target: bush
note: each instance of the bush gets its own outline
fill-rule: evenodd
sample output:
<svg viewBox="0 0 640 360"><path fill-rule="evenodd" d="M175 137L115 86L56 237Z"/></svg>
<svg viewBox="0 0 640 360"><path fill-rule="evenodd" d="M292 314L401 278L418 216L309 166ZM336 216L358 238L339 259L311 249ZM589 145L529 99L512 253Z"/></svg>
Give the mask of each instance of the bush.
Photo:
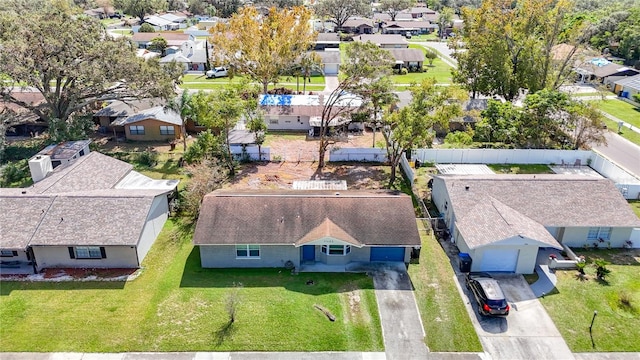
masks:
<svg viewBox="0 0 640 360"><path fill-rule="evenodd" d="M150 33L155 32L155 30L153 26L147 23L145 23L141 25L138 31L142 33Z"/></svg>
<svg viewBox="0 0 640 360"><path fill-rule="evenodd" d="M149 167L153 167L157 165L159 156L157 152L147 150L143 152L138 154L137 155L135 159L135 160L139 165Z"/></svg>
<svg viewBox="0 0 640 360"><path fill-rule="evenodd" d="M19 161L9 163L2 169L0 181L0 185L8 187L15 183L22 183L30 178L30 174L28 168L28 160L24 159Z"/></svg>
<svg viewBox="0 0 640 360"><path fill-rule="evenodd" d="M636 93L638 94L634 94L633 97L634 101L638 102L639 104L640 102L640 93Z"/></svg>
<svg viewBox="0 0 640 360"><path fill-rule="evenodd" d="M402 75L406 75L408 74L408 70L406 68L402 68L400 71L401 76Z"/></svg>

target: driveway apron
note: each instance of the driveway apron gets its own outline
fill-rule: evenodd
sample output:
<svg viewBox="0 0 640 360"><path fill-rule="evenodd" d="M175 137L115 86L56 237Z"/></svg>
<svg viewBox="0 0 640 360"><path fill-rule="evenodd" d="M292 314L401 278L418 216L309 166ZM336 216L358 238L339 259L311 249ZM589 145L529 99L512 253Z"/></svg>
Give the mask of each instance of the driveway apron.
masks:
<svg viewBox="0 0 640 360"><path fill-rule="evenodd" d="M487 317L479 315L475 300L466 301L468 311L475 328L486 353L494 360L503 359L574 359L573 355L553 322L524 279L521 275L493 275L499 282L511 309L508 317ZM464 284L463 275L458 275L459 284ZM472 296L467 289L466 294L472 300Z"/></svg>
<svg viewBox="0 0 640 360"><path fill-rule="evenodd" d="M428 355L428 350L424 342L424 332L413 291L412 285L408 275L405 271L400 272L392 270L380 270L375 272L373 277L376 297L378 304L384 341L386 356L388 360L401 359L425 359Z"/></svg>

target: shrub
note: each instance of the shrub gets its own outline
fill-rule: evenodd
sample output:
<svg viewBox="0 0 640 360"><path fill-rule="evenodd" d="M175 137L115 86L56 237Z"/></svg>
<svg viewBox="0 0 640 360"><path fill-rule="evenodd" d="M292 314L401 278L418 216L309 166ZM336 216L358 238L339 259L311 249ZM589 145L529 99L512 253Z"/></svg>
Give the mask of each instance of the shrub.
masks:
<svg viewBox="0 0 640 360"><path fill-rule="evenodd" d="M611 270L605 267L610 264L606 261L602 259L599 259L594 262L594 266L596 267L596 274L598 279L601 280L605 280L606 276L610 274Z"/></svg>
<svg viewBox="0 0 640 360"><path fill-rule="evenodd" d="M408 74L408 70L406 68L402 68L400 71L401 76L402 75L406 75Z"/></svg>
<svg viewBox="0 0 640 360"><path fill-rule="evenodd" d="M159 158L158 152L146 150L136 155L135 161L139 164L139 165L148 167L152 167L156 165L158 161L158 156Z"/></svg>
<svg viewBox="0 0 640 360"><path fill-rule="evenodd" d="M13 183L21 182L29 178L30 174L28 170L28 162L26 159L19 161L9 163L2 169L0 183L3 186L9 186Z"/></svg>
<svg viewBox="0 0 640 360"><path fill-rule="evenodd" d="M640 93L636 93L638 94L634 94L633 97L634 101L639 102L640 104Z"/></svg>
<svg viewBox="0 0 640 360"><path fill-rule="evenodd" d="M155 30L153 26L147 23L145 23L141 25L138 31L142 33L150 33L155 32Z"/></svg>

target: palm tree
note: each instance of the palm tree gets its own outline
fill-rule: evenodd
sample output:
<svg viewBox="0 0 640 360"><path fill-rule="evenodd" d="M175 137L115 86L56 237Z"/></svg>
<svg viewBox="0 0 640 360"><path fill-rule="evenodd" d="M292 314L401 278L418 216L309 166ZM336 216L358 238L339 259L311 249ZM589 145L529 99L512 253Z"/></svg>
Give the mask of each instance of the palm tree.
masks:
<svg viewBox="0 0 640 360"><path fill-rule="evenodd" d="M441 10L441 11L438 16L438 22L440 33L440 38L443 39L445 34L445 28L451 24L453 19L454 13L453 9L451 8L446 7Z"/></svg>
<svg viewBox="0 0 640 360"><path fill-rule="evenodd" d="M187 121L192 121L194 115L194 111L191 100L192 97L187 90L183 90L182 94L178 97L171 99L165 107L167 109L173 110L180 114L182 121L181 125L181 129L183 140L183 148L185 152L187 148L186 140L187 136L186 129L186 125L185 125Z"/></svg>
<svg viewBox="0 0 640 360"><path fill-rule="evenodd" d="M306 87L307 79L310 79L313 73L323 73L322 60L319 55L315 52L307 52L300 57L299 67L304 81L303 86L303 92L306 92Z"/></svg>

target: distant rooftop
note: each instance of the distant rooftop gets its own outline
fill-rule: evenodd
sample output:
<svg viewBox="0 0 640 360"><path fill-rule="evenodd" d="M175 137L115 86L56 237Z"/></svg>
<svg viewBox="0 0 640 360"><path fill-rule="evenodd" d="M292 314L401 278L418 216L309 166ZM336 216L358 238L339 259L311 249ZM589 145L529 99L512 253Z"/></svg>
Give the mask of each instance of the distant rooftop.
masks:
<svg viewBox="0 0 640 360"><path fill-rule="evenodd" d="M50 156L52 160L60 159L61 160L71 159L81 150L91 143L91 140L82 140L78 141L72 141L66 142L59 144L53 144L46 147L44 149L37 153L37 155L46 155Z"/></svg>

